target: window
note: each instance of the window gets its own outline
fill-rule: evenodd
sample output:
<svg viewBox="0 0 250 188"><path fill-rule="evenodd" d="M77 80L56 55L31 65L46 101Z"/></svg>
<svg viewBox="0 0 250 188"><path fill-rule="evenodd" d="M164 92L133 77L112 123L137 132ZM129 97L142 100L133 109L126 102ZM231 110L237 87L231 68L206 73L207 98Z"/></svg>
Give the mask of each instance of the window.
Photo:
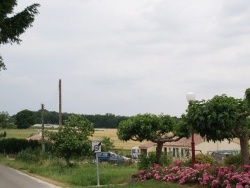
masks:
<svg viewBox="0 0 250 188"><path fill-rule="evenodd" d="M167 149L168 148L164 147L164 152L167 153Z"/></svg>
<svg viewBox="0 0 250 188"><path fill-rule="evenodd" d="M176 157L179 157L179 148L176 148Z"/></svg>

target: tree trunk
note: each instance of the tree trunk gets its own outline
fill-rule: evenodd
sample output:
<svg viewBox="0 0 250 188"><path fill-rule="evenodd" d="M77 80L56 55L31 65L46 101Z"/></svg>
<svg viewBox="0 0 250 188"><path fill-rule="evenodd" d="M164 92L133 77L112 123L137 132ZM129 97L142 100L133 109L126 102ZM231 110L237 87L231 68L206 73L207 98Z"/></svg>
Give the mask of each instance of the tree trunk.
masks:
<svg viewBox="0 0 250 188"><path fill-rule="evenodd" d="M242 136L244 137L240 137L240 141L241 153L242 165L248 165L249 163L249 151L248 140L248 136L246 135Z"/></svg>
<svg viewBox="0 0 250 188"><path fill-rule="evenodd" d="M158 164L159 164L161 157L162 150L163 144L163 142L159 142L157 143L156 152L156 156L155 163Z"/></svg>

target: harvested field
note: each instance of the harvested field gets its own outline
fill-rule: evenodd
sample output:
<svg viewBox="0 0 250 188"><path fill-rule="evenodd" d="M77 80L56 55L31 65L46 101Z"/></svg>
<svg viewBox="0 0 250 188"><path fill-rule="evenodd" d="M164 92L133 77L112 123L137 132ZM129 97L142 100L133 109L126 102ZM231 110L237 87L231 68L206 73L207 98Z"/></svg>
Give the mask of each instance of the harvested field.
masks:
<svg viewBox="0 0 250 188"><path fill-rule="evenodd" d="M93 137L90 138L90 140L102 140L105 136L110 138L114 143L115 148L118 149L131 149L132 146L139 146L147 142L143 141L145 142L140 142L130 141L124 142L118 139L117 134L117 129L96 129L94 134Z"/></svg>
<svg viewBox="0 0 250 188"><path fill-rule="evenodd" d="M94 134L93 137L90 137L90 140L102 140L105 136L110 138L114 143L115 149L124 149L126 150L131 149L132 146L139 146L147 142L146 141L142 142L129 141L125 142L119 140L116 133L117 133L117 129L96 129ZM8 129L4 130L3 128L2 132L5 131L7 132L7 138L27 138L33 135L38 133L42 129ZM58 131L56 130L49 130L52 131Z"/></svg>

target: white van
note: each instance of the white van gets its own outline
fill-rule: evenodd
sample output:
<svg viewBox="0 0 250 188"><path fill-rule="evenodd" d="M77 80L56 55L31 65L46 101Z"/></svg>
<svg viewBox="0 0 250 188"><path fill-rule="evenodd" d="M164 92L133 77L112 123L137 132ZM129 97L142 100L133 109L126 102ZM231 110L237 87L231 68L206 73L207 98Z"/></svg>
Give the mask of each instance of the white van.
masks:
<svg viewBox="0 0 250 188"><path fill-rule="evenodd" d="M131 157L134 159L138 159L140 155L140 150L138 146L135 146L131 148Z"/></svg>

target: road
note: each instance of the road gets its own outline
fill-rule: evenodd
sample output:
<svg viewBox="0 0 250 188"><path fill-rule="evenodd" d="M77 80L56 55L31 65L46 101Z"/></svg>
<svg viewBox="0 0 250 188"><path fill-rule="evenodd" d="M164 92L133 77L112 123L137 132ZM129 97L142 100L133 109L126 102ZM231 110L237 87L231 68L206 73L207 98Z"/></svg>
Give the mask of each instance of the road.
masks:
<svg viewBox="0 0 250 188"><path fill-rule="evenodd" d="M16 170L0 164L0 187L7 188L59 188L59 187L48 183L30 176L26 175L26 174Z"/></svg>

